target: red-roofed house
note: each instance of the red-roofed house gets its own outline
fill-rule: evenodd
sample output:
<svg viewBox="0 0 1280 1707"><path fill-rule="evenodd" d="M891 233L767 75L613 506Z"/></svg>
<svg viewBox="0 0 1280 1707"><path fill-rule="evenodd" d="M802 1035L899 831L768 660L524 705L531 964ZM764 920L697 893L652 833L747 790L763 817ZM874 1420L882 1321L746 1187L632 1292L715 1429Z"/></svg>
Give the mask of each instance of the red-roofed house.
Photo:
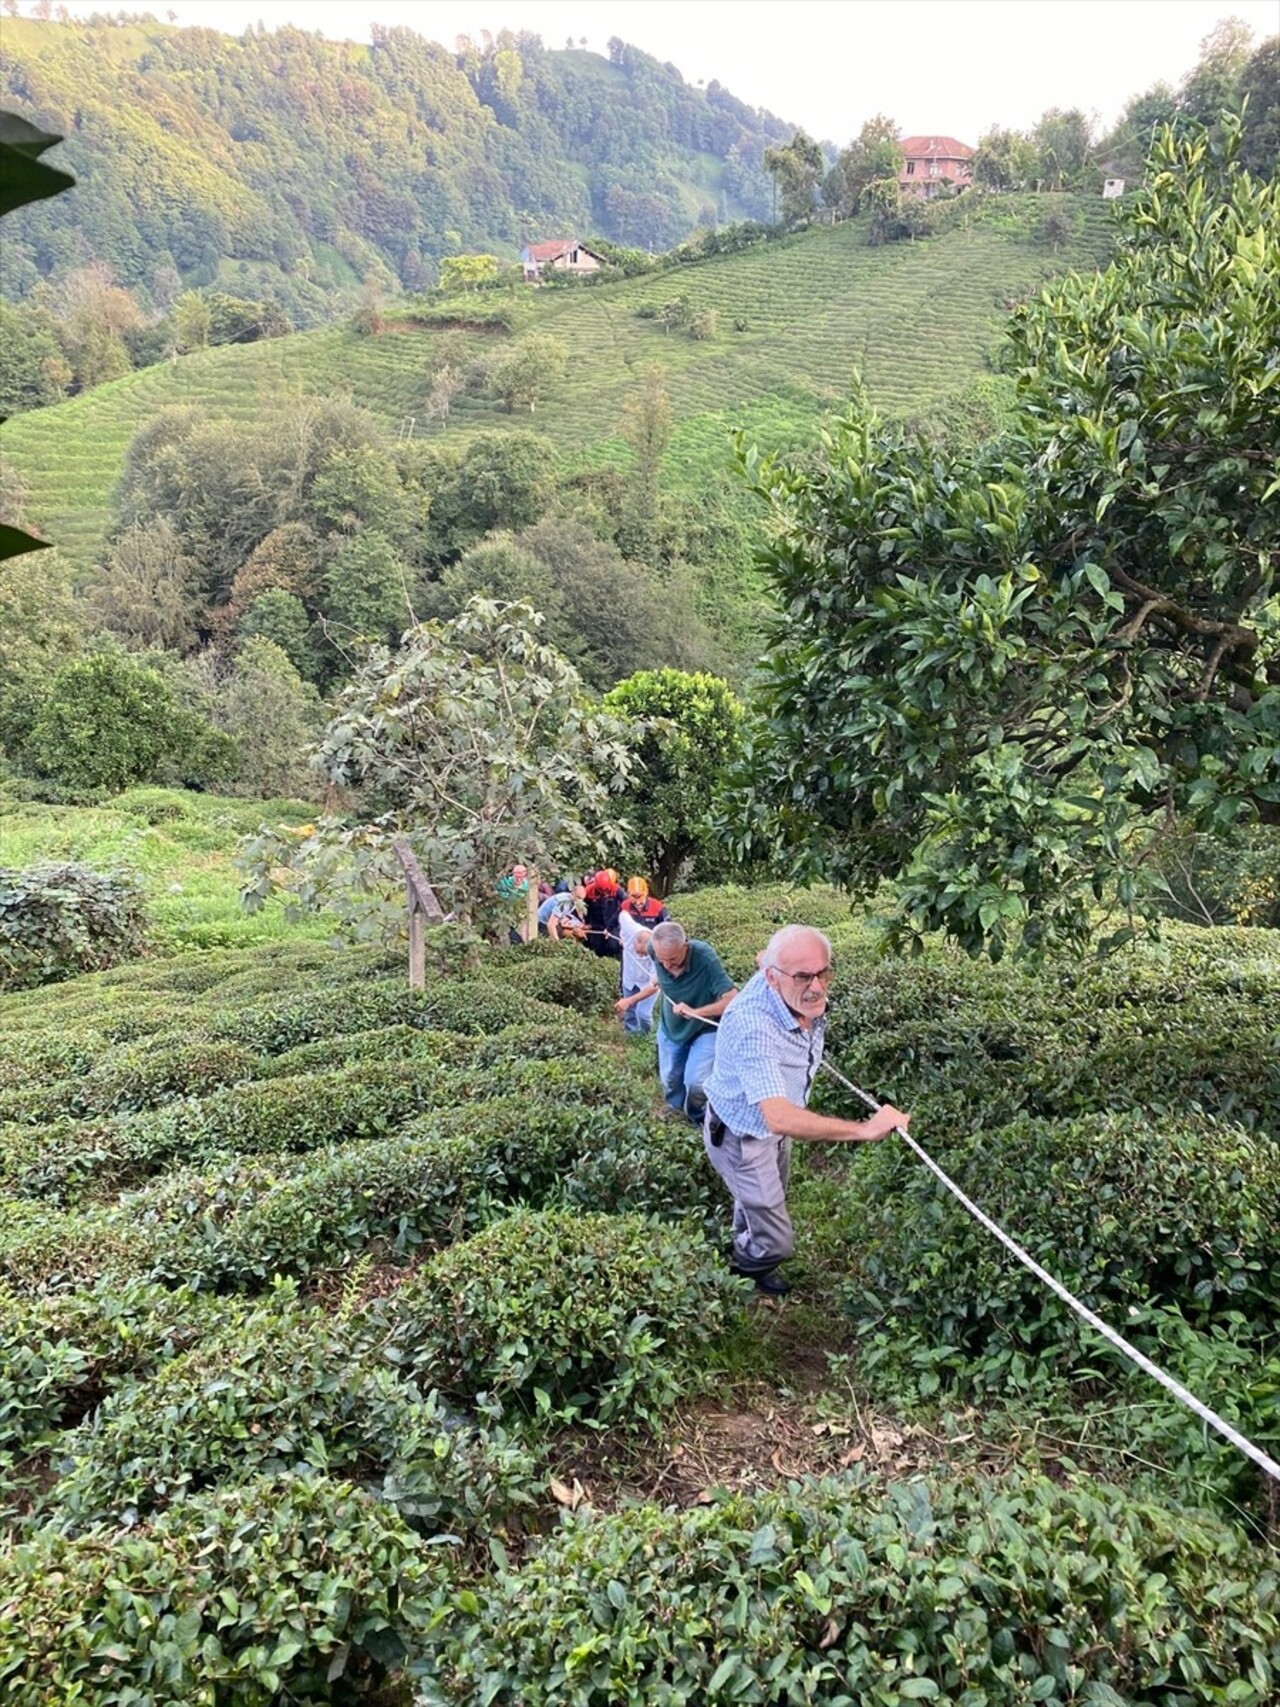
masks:
<svg viewBox="0 0 1280 1707"><path fill-rule="evenodd" d="M904 156L899 182L902 193L928 199L937 195L944 183L957 191L967 188L971 181L971 163L975 149L951 137L912 136L900 139L899 144Z"/></svg>
<svg viewBox="0 0 1280 1707"><path fill-rule="evenodd" d="M521 252L521 261L525 279L535 283L545 269L578 273L591 273L599 270L604 264L603 258L575 239L563 239L526 245Z"/></svg>

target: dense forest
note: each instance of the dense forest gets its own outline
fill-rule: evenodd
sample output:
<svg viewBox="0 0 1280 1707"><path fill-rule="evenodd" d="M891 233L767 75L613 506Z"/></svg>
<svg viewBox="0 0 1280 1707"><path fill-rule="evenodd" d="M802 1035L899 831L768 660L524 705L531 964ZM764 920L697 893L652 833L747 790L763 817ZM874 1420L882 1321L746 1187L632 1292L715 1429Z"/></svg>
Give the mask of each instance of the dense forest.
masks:
<svg viewBox="0 0 1280 1707"><path fill-rule="evenodd" d="M524 241L586 230L628 245L664 250L702 224L767 214L772 186L762 164L765 149L791 135L782 121L744 105L714 81L704 90L686 84L678 71L614 39L607 59L576 48L550 50L535 34L506 32L450 50L407 29L373 26L371 46L332 42L295 28L249 30L241 38L121 16L76 25L7 18L0 60L0 102L66 138L60 159L83 186L75 201L27 209L6 233L3 291L20 299L41 279L97 259L110 264L121 284L160 310L187 287L219 286L249 297L270 296L297 325L328 319L337 296L365 284L414 290L432 285L442 257L479 247L514 259Z"/></svg>

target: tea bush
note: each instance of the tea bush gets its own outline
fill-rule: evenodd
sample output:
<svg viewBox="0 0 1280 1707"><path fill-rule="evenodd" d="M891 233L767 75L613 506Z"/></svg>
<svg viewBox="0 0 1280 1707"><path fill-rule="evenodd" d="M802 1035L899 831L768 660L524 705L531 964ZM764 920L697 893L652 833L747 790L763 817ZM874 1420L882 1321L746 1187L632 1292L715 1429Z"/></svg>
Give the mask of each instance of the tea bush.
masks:
<svg viewBox="0 0 1280 1707"><path fill-rule="evenodd" d="M50 864L24 870L0 869L0 991L60 981L142 953L147 928L137 881L123 872L103 872L76 863Z"/></svg>
<svg viewBox="0 0 1280 1707"><path fill-rule="evenodd" d="M428 1029L483 1036L514 1024L555 1021L563 1016L553 1005L477 980L437 983L424 991L410 991L401 978L389 978L330 989L284 1003L263 1004L215 1013L210 1020L210 1034L240 1043L265 1054L275 1054L320 1038L405 1023Z"/></svg>
<svg viewBox="0 0 1280 1707"><path fill-rule="evenodd" d="M0 1122L44 1122L68 1118L76 1119L151 1108L182 1096L199 1096L210 1090L254 1077L258 1058L240 1045L187 1038L175 1043L168 1033L139 1042L112 1046L74 1076L0 1093Z"/></svg>
<svg viewBox="0 0 1280 1707"><path fill-rule="evenodd" d="M65 1472L49 1497L59 1525L74 1530L102 1522L131 1521L210 1487L266 1475L344 1473L383 1483L421 1530L464 1533L495 1524L529 1497L533 1460L502 1435L448 1411L438 1399L377 1362L372 1348L359 1345L347 1321L330 1322L320 1311L271 1304L162 1366L147 1382L108 1395L93 1417L66 1437L59 1456Z"/></svg>
<svg viewBox="0 0 1280 1707"><path fill-rule="evenodd" d="M413 1369L430 1370L444 1390L470 1397L486 1391L518 1411L600 1422L651 1423L691 1384L703 1380L716 1345L732 1324L744 1290L699 1233L637 1217L517 1211L472 1238L437 1255L400 1288L389 1305L390 1343Z"/></svg>
<svg viewBox="0 0 1280 1707"><path fill-rule="evenodd" d="M105 1392L125 1377L140 1378L183 1351L220 1319L225 1326L228 1312L216 1301L186 1288L171 1289L134 1279L36 1299L0 1294L0 1462L17 1447L27 1448L95 1407Z"/></svg>
<svg viewBox="0 0 1280 1707"><path fill-rule="evenodd" d="M341 1703L362 1701L419 1641L430 1593L441 1577L440 1550L423 1543L388 1504L341 1481L279 1478L194 1498L143 1527L101 1527L71 1539L50 1528L0 1555L0 1695L14 1707L47 1707L50 1702L89 1701L100 1707L266 1707L279 1700Z"/></svg>
<svg viewBox="0 0 1280 1707"><path fill-rule="evenodd" d="M1229 1312L1257 1333L1280 1317L1280 1271L1276 1266L1276 1230L1280 1225L1280 1145L1246 1132L1201 1121L1154 1122L1133 1115L1053 1122L1025 1119L939 1147L936 1157L974 1199L1091 1308L1119 1326L1137 1309L1168 1304L1202 1328ZM976 1390L1056 1375L1061 1357L1074 1358L1081 1343L1075 1316L1001 1248L900 1144L884 1144L860 1159L858 1231L848 1253L847 1307L865 1330L886 1323L888 1340L900 1355L914 1346L935 1348L931 1376L920 1377L926 1393L944 1376Z"/></svg>
<svg viewBox="0 0 1280 1707"><path fill-rule="evenodd" d="M1274 1559L1253 1550L1241 1535L1200 1516L1139 1504L1116 1489L1086 1485L1071 1489L1025 1476L1005 1482L876 1485L842 1480L819 1481L687 1511L640 1508L608 1516L573 1516L531 1556L482 1592L456 1594L453 1618L432 1628L420 1668L420 1702L453 1707L481 1700L495 1707L626 1707L800 1703L904 1703L925 1700L986 1707L1020 1707L1029 1702L1143 1703L1145 1707L1267 1707L1280 1687L1280 1619Z"/></svg>
<svg viewBox="0 0 1280 1707"><path fill-rule="evenodd" d="M148 1232L112 1211L68 1212L39 1203L15 1203L0 1196L0 1282L24 1296L73 1290L107 1277L122 1279L146 1273L151 1244Z"/></svg>

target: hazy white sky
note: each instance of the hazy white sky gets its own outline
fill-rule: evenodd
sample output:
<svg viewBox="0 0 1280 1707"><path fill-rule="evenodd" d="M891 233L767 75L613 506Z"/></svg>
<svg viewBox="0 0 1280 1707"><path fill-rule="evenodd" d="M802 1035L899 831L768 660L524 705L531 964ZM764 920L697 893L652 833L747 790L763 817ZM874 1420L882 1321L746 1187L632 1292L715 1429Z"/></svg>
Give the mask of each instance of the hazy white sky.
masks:
<svg viewBox="0 0 1280 1707"><path fill-rule="evenodd" d="M261 20L269 29L288 22L339 39L367 40L369 23L402 24L451 46L458 34L505 28L534 30L553 48L582 37L597 52L615 35L678 67L689 81L717 79L740 98L842 144L877 110L893 117L906 135L934 131L972 142L994 121L1026 128L1049 106L1082 106L1108 125L1131 95L1162 79L1175 82L1194 64L1202 38L1224 17L1241 17L1259 39L1280 29L1280 0L71 0L73 14L124 6L236 33Z"/></svg>

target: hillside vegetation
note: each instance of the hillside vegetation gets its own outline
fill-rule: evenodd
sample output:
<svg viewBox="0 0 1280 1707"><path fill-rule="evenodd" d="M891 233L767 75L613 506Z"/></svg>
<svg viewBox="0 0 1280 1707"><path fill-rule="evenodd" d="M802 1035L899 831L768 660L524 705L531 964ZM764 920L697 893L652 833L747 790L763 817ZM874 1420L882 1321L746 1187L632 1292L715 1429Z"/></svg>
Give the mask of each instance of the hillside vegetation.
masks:
<svg viewBox="0 0 1280 1707"><path fill-rule="evenodd" d="M685 84L679 71L615 40L608 59L576 49L553 52L528 31L449 49L403 28L372 27L372 46L333 42L290 26L272 34L251 28L240 38L121 16L62 24L5 18L0 101L67 139L58 158L82 185L72 204L27 209L6 233L4 294L22 297L39 278L95 257L112 265L123 283L158 308L185 286L214 285L279 301L296 321L315 323L363 281L417 290L433 283L440 257L480 247L515 259L521 244L534 238L592 233L660 250L684 238L697 222L765 216L771 204L762 151L790 133L780 120L742 104L714 81L705 91Z"/></svg>
<svg viewBox="0 0 1280 1707"><path fill-rule="evenodd" d="M1280 1647L1264 1490L1245 1460L1099 1347L939 1191L898 1142L797 1155L791 1191L802 1245L783 1309L752 1308L721 1265L726 1209L692 1132L657 1117L651 1060L624 1047L611 1013L614 971L570 943L490 950L439 943L426 990L408 990L399 952L298 942L157 958L0 1001L0 1506L0 1687L24 1707L65 1695L260 1704L272 1700L412 1702L727 1703L746 1700L1132 1701L1260 1707L1275 1699ZM1045 1263L1271 1452L1276 1450L1277 1002L1273 932L1185 932L1099 967L1053 961L1035 978L932 950L911 968L886 964L832 892L765 889L682 896L678 915L744 979L780 917L829 929L837 963L831 1051L846 1069L914 1114L914 1131Z"/></svg>
<svg viewBox="0 0 1280 1707"><path fill-rule="evenodd" d="M1097 199L1028 197L976 209L946 234L921 242L869 248L861 222L814 228L749 250L590 288L473 294L431 310L438 319L475 320L498 302L514 328L509 334L416 324L398 307L376 337L337 327L197 352L123 377L63 404L18 416L5 427L5 453L30 488L29 514L79 567L92 564L109 522L111 496L130 438L156 412L171 403L198 403L211 420L258 424L292 408L300 397L347 395L380 418L393 438L424 412L432 371L445 359L465 363L484 357L525 332L551 333L569 352L563 374L549 382L535 412L506 413L491 394L461 395L447 426L425 428L452 441L478 426L524 427L545 435L570 463L622 462L629 456L619 432L623 411L651 364L664 372L675 427L663 479L688 490L702 485L726 465L736 427L773 446L799 441L821 413L846 395L858 369L874 401L890 413L924 412L984 372L1005 305L1054 271L1095 266L1110 247L1110 211ZM637 314L684 296L692 311L716 310L717 334L701 342ZM1068 214L1072 236L1055 252L1037 236L1047 202Z"/></svg>

